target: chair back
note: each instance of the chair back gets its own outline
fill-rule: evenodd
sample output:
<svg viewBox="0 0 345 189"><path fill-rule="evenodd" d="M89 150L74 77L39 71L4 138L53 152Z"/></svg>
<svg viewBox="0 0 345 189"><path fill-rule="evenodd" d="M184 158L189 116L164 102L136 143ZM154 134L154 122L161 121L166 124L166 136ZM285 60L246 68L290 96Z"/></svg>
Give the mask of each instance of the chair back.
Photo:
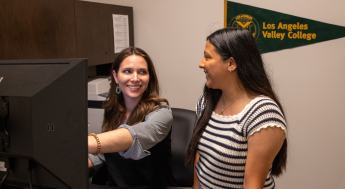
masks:
<svg viewBox="0 0 345 189"><path fill-rule="evenodd" d="M196 120L196 115L195 111L177 108L171 108L172 110L173 120L171 138L172 142L171 143L171 148L173 157L172 158L171 163L175 180L176 180L178 187L193 187L193 166L184 167L184 163L185 159L188 148L189 143L191 139L193 132L194 125Z"/></svg>

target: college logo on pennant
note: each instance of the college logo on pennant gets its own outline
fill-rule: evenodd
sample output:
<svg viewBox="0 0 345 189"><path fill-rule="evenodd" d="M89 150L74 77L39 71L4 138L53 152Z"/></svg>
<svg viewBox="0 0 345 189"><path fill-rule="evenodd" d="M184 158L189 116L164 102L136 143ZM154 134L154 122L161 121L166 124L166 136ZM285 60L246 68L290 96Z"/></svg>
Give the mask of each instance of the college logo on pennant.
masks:
<svg viewBox="0 0 345 189"><path fill-rule="evenodd" d="M250 31L255 39L257 39L260 34L260 28L258 22L251 16L247 14L241 14L236 16L229 22L228 26L231 27L237 27L244 28Z"/></svg>
<svg viewBox="0 0 345 189"><path fill-rule="evenodd" d="M258 43L262 53L265 53L275 51L307 45L334 39L345 37L345 27L321 22L278 12L242 4L229 1L225 1L225 13L224 17L225 21L225 27L233 27L244 28L250 31Z"/></svg>

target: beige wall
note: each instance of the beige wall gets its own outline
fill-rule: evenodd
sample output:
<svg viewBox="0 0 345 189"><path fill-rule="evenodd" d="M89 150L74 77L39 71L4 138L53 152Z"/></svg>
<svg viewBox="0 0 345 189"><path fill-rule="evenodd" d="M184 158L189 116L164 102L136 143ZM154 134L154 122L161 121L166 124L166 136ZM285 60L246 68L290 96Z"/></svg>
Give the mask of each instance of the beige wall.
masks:
<svg viewBox="0 0 345 189"><path fill-rule="evenodd" d="M345 136L345 125L343 121L345 102L342 98L345 94L344 84L345 80L345 37L312 45L264 54L264 58L278 94L285 109L288 123L289 154L287 172L275 181L278 189L307 188L319 189L332 188L341 189L345 188ZM148 52L153 58L161 84L163 96L169 100L171 106L193 110L196 102L201 93L205 80L203 72L197 67L202 56L206 36L216 29L223 27L223 0L96 0L91 1L129 6L133 6L134 10L135 44ZM237 2L337 25L345 26L345 0L330 0L326 1L318 0L283 0L233 0Z"/></svg>
<svg viewBox="0 0 345 189"><path fill-rule="evenodd" d="M214 30L222 28L224 24L224 2L221 0L87 0L89 1L114 4L128 6L132 6L134 11L134 30L135 46L142 48L151 56L155 65L161 87L162 96L168 99L172 107L176 107L194 110L195 105L202 91L205 80L204 74L202 70L197 67L203 55L203 51L207 36Z"/></svg>
<svg viewBox="0 0 345 189"><path fill-rule="evenodd" d="M345 87L344 89L345 77L344 73L345 67L345 38L341 38L312 45L265 54L264 57L271 73L275 86L277 92L282 101L287 117L289 133L289 153L287 171L281 178L278 178L276 183L279 188L289 189L290 188L308 188L319 189L334 188L341 189L345 188L345 146L345 139L344 135L345 131L345 125L343 120L345 104ZM345 6L345 1L341 0L334 0L324 1L318 0L314 1L310 0L301 1L297 0L280 1L266 0L259 1L251 0L242 0L238 2L281 12L328 23L345 26L345 13L343 9Z"/></svg>

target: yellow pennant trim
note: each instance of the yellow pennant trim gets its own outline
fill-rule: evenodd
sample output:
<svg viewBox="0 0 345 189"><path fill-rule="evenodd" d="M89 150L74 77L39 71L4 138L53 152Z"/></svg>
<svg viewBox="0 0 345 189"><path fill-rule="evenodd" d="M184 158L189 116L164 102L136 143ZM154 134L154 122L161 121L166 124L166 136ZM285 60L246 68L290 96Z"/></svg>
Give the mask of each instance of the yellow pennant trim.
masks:
<svg viewBox="0 0 345 189"><path fill-rule="evenodd" d="M227 26L227 0L224 0L224 28L228 27Z"/></svg>

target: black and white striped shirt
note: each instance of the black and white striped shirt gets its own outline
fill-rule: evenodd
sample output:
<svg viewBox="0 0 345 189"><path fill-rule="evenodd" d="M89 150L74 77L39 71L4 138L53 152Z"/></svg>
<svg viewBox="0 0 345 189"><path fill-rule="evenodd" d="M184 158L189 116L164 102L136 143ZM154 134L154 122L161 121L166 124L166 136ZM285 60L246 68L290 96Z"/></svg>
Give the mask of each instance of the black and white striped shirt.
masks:
<svg viewBox="0 0 345 189"><path fill-rule="evenodd" d="M258 96L249 103L245 107L239 114L231 116L223 116L213 112L199 142L198 149L200 157L196 167L197 176L200 182L201 188L243 188L244 175L247 152L247 145L248 137L263 128L272 127L274 126L283 129L286 135L287 132L285 119L278 105L271 99L265 96ZM270 170L266 178L264 189L270 189L275 187L274 181ZM197 113L199 117L203 109L203 104L204 98L201 98L197 104Z"/></svg>

